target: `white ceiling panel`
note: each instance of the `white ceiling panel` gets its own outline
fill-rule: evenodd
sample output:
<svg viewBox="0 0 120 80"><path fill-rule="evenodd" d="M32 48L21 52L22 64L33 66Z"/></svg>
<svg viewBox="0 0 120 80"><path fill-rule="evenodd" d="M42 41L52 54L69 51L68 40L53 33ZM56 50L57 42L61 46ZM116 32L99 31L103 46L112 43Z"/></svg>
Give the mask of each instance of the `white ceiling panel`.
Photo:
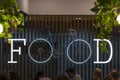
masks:
<svg viewBox="0 0 120 80"><path fill-rule="evenodd" d="M21 8L25 13L33 15L93 15L94 13L89 10L93 7L95 0L19 0L19 3Z"/></svg>

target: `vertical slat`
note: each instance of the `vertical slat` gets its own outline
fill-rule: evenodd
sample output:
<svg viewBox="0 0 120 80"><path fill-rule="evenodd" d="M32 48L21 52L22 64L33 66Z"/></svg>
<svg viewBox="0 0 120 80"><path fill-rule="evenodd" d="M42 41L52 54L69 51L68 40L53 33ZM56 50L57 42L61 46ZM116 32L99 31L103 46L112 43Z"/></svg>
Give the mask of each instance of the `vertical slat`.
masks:
<svg viewBox="0 0 120 80"><path fill-rule="evenodd" d="M65 29L67 33L69 31L68 20L68 16L65 16L65 21L66 27L65 25L66 29ZM65 36L65 41L63 42L66 42L62 44L65 44L65 48L66 48L66 46L68 43L69 37L67 36ZM66 64L67 66L66 67L68 68L70 64L70 63L67 57L66 58ZM65 52L65 57L66 55L66 51ZM67 49L63 49L65 50Z"/></svg>
<svg viewBox="0 0 120 80"><path fill-rule="evenodd" d="M62 59L63 65L63 70L64 72L67 66L65 65L66 63L66 55L64 54L63 57L63 61ZM63 16L62 19L63 20L62 27L63 25L62 30L64 34L65 31L65 26L66 28L65 21L65 16ZM64 46L63 43L64 45L65 36L63 36L62 45L61 44L62 48ZM65 50L64 47L63 50ZM64 51L62 52L64 53ZM65 59L65 63L64 61Z"/></svg>
<svg viewBox="0 0 120 80"><path fill-rule="evenodd" d="M45 25L44 27L45 23L45 19L44 16L41 16L42 20L42 25L41 29L42 33L42 37L45 37L43 36L44 34L44 29ZM41 70L44 70L44 68L45 67L41 66Z"/></svg>
<svg viewBox="0 0 120 80"><path fill-rule="evenodd" d="M75 53L75 48L74 48L74 45L72 46L73 47L72 49L73 60L77 61L78 57L77 57L77 53ZM77 16L74 16L74 25L73 25L73 29L75 29L76 30L77 27L77 23L76 22L77 22ZM77 42L73 44L75 44L75 46L79 47L77 46ZM72 63L72 66L74 66L76 68L74 65L74 63ZM77 70L77 69L76 69Z"/></svg>
<svg viewBox="0 0 120 80"><path fill-rule="evenodd" d="M62 54L61 40L62 42L62 36L60 36L61 41L60 39L59 44L59 46L60 50L59 50L61 55L59 56L58 67L58 73L59 71L58 75L62 73L62 61L61 60L62 56L61 52ZM59 29L60 33L61 35L62 33L62 28L61 30L62 25L61 27L62 21L62 16L59 16L59 24L60 22L59 27L60 31ZM61 66L60 64L61 62Z"/></svg>
<svg viewBox="0 0 120 80"><path fill-rule="evenodd" d="M86 18L85 23L85 39L88 43L88 28L87 30L88 26L88 20L89 20L87 15L85 15L85 20ZM87 72L86 76L87 75L88 77L87 65L88 67L88 62L87 60L85 67L85 72ZM85 46L85 56L83 57L87 56L88 51Z"/></svg>
<svg viewBox="0 0 120 80"><path fill-rule="evenodd" d="M21 76L22 72L21 74L22 70L22 67L21 62L22 56L24 53L20 56L18 63L18 75L20 80L22 79L22 74ZM22 36L22 32L20 35L21 38L24 38ZM25 17L28 17L24 15L24 21L25 21ZM25 23L26 22L24 22L24 23Z"/></svg>
<svg viewBox="0 0 120 80"><path fill-rule="evenodd" d="M45 21L44 16L42 16L42 35L44 35L44 31Z"/></svg>
<svg viewBox="0 0 120 80"><path fill-rule="evenodd" d="M48 26L51 27L51 16L48 16Z"/></svg>
<svg viewBox="0 0 120 80"><path fill-rule="evenodd" d="M30 35L28 34L30 34L29 29L30 31L30 26L29 21L30 23L29 16L26 15L26 16L28 20L28 22L26 22L26 27L25 28L27 31L26 35L27 34L25 37L27 38L27 39L26 43L27 41L26 45L27 45L25 48L24 46L24 52L29 52L27 50L28 45L30 45L27 43L31 42L29 41L30 37L29 39ZM25 56L29 55L26 53L27 54L24 53L24 57ZM28 75L26 76L30 76L29 75L30 72L31 71L26 71L29 72L28 74L27 72ZM29 68L31 67L28 67L27 70L31 70ZM28 80L31 78L29 77L27 77ZM27 63L28 66L31 64ZM26 31L25 30L25 32L26 32Z"/></svg>
<svg viewBox="0 0 120 80"><path fill-rule="evenodd" d="M87 40L86 37L86 32L87 34L86 29L86 17L87 16L83 15L83 19L84 17L83 22L83 30L82 28L83 32L82 30L82 36L83 40ZM83 49L82 56L83 60L82 58L83 61L86 54L86 48L85 45L84 47L82 43ZM86 64L84 64L83 67L83 73L86 73ZM86 79L85 75L84 77L83 75L83 79ZM85 53L85 54L84 55L84 53ZM87 74L86 75L87 77Z"/></svg>
<svg viewBox="0 0 120 80"><path fill-rule="evenodd" d="M22 64L23 60L23 56L22 54L19 60L19 64L20 68L19 69L19 75L20 73L19 78L22 79L23 79L22 73L23 71L22 65L24 64ZM24 22L25 20L24 24L27 23L26 22L25 18L26 16L24 14ZM23 35L22 38L24 38L24 36L25 31L22 33L20 34ZM25 25L24 25L23 29L24 31L25 26Z"/></svg>
<svg viewBox="0 0 120 80"><path fill-rule="evenodd" d="M116 57L116 36L114 36L114 53L113 60L114 58L113 64L113 66L114 64L113 69L117 69L115 68L116 66L116 61L115 63L116 59L115 61Z"/></svg>
<svg viewBox="0 0 120 80"><path fill-rule="evenodd" d="M88 21L87 22L87 36L88 42L90 45L90 22L91 20L89 14L87 17ZM88 59L86 69L88 78L89 76L89 70L91 70L87 68L90 67L89 64L90 63ZM89 56L90 52L88 51L89 49L87 46L86 50L87 48L87 58Z"/></svg>
<svg viewBox="0 0 120 80"><path fill-rule="evenodd" d="M57 47L58 45L57 50L58 54L62 52L60 52L61 50L60 46L61 40L61 36L57 37ZM60 64L60 58L59 60L60 56L60 55L58 55L57 62L57 75L56 76L60 74L60 68L61 68L59 64ZM60 34L60 23L59 25L60 21L60 16L58 16L58 22L56 23L58 28L57 29L58 33L57 31L57 34ZM58 24L57 25L57 23L58 23Z"/></svg>
<svg viewBox="0 0 120 80"><path fill-rule="evenodd" d="M52 15L52 27L51 34L55 33L56 20L56 16ZM52 78L54 78L55 74L55 65L53 65L57 62L53 60L55 60L55 58L53 57L52 62L52 71L54 74L53 73ZM53 55L54 55L55 50L56 52L55 40L56 42L55 37L56 36L52 36L51 39L52 39L51 42L53 43L53 47L54 51L53 49Z"/></svg>
<svg viewBox="0 0 120 80"><path fill-rule="evenodd" d="M67 59L66 54L64 54L63 61L65 60L65 62L63 62L63 66L65 66L63 68L65 72L65 69L69 66L65 64L67 64ZM65 34L66 28L67 30L66 21L66 16L63 16L63 30ZM66 36L64 36L62 45L63 47L65 42L66 44ZM64 48L63 50L65 50Z"/></svg>
<svg viewBox="0 0 120 80"><path fill-rule="evenodd" d="M114 59L114 62L113 60L114 65L114 69L116 69L116 57L117 59L116 54L117 50L116 52L116 46L117 46L116 42L117 38L116 40L116 34L114 37L114 57L113 55Z"/></svg>
<svg viewBox="0 0 120 80"><path fill-rule="evenodd" d="M68 16L69 20L68 18L68 22L70 22L69 27L68 25L68 30L70 34L69 28L70 29L76 29L74 28L75 22L75 18L74 17L76 16ZM73 42L73 36L68 36L67 44L66 45L68 45L72 40ZM74 52L73 51L75 50L72 50L70 53L72 54L69 54L72 59L76 58L75 57ZM67 60L68 62L69 67L74 65L73 64L70 60L69 60ZM72 49L73 49L74 49L73 45L71 45ZM73 20L73 18L74 18L74 19ZM67 47L68 46L66 46L66 47ZM67 53L66 52L66 54L67 54ZM68 58L67 57L67 59L68 59Z"/></svg>
<svg viewBox="0 0 120 80"><path fill-rule="evenodd" d="M6 65L6 72L9 72L9 63L8 65L9 55L10 53L8 48L8 44L6 42L6 63L5 61Z"/></svg>
<svg viewBox="0 0 120 80"><path fill-rule="evenodd" d="M26 72L22 72L26 70L25 69L24 63L25 65L24 61L25 57L24 56L26 55L23 55L21 59L21 71L20 76L21 74L21 79L25 79L25 74L24 73ZM23 38L26 38L26 32L25 34L26 30L27 29L25 29L27 25L28 24L24 23L24 29ZM26 15L24 19L25 20L26 19Z"/></svg>
<svg viewBox="0 0 120 80"><path fill-rule="evenodd" d="M48 76L50 76L51 72L50 74L51 70L49 70L53 67L51 67L51 63L48 64L49 67L47 67L48 72L47 73ZM51 23L52 19L51 21L51 16L49 16L48 19L48 26L51 27Z"/></svg>
<svg viewBox="0 0 120 80"><path fill-rule="evenodd" d="M41 34L40 29L40 20L41 22L40 17L39 15L38 18L37 25L38 23L37 27L38 31L37 35L38 39L40 36L40 32Z"/></svg>
<svg viewBox="0 0 120 80"><path fill-rule="evenodd" d="M17 70L18 66L17 67L18 61L18 59L19 55L15 55L14 58L15 56L15 61L17 61L17 64L13 64L12 67L11 71L12 70L15 70L13 71L18 72ZM19 32L15 30L16 37L14 38L19 38ZM20 46L19 42L14 42L18 44L17 46L16 44L16 48L18 48ZM14 52L13 51L13 53L14 53Z"/></svg>
<svg viewBox="0 0 120 80"><path fill-rule="evenodd" d="M47 21L48 23L48 16L46 16L44 17L45 23L44 30L45 28L45 27L49 27ZM45 63L44 68L44 72L47 72L47 67ZM47 34L47 32L44 33ZM47 35L47 37L48 37L48 36ZM45 57L44 56L44 58L45 58Z"/></svg>
<svg viewBox="0 0 120 80"><path fill-rule="evenodd" d="M65 63L67 62L65 61L66 62L63 61L67 59L65 59L66 57L64 53L64 51L62 51L63 53L62 61L62 65L63 73L65 71L66 67ZM62 17L62 32L64 33L65 21L65 17L63 15ZM63 38L61 43L61 47L63 47L63 44L65 39L64 40L65 36L61 37ZM61 49L65 50L63 48Z"/></svg>
<svg viewBox="0 0 120 80"><path fill-rule="evenodd" d="M36 22L37 24L38 18L37 20L38 16L36 16L38 15L34 16L34 37L35 35L34 40L37 38L37 35L38 31L37 33L38 28ZM38 63L35 63L34 66L34 76L37 72L37 68L36 68ZM35 58L37 58L37 55L35 55Z"/></svg>
<svg viewBox="0 0 120 80"><path fill-rule="evenodd" d="M52 73L53 69L52 60L51 58L51 61L49 69L50 69L49 72L51 78L53 78ZM49 25L52 29L53 27L53 19L54 21L53 16L49 17L52 19L49 21L50 23ZM50 22L50 21L51 21L52 22ZM52 32L52 31L51 30L51 32ZM54 50L53 49L53 51L54 51ZM52 70L51 71L51 69L52 69Z"/></svg>
<svg viewBox="0 0 120 80"><path fill-rule="evenodd" d="M79 39L78 35L79 37L80 28L81 30L80 23L81 19L80 19L78 20L77 21L77 26L76 31L77 33L75 39ZM79 66L77 66L77 70L80 75L81 73L81 67ZM80 42L79 45L77 49L80 49ZM81 58L80 53L79 51L78 55L79 53L79 58ZM81 16L77 16L80 18L81 18ZM76 43L76 45L77 45L77 44ZM79 59L78 58L78 60L79 60Z"/></svg>
<svg viewBox="0 0 120 80"><path fill-rule="evenodd" d="M60 29L60 34L62 31L62 16L59 16L59 20L60 24L59 23Z"/></svg>
<svg viewBox="0 0 120 80"><path fill-rule="evenodd" d="M26 55L24 53L24 59L22 60L26 61L22 63L24 63L24 73L23 71L24 75L24 79L26 80L27 78L27 73L26 75L27 71L27 64ZM27 28L26 30L27 25L28 24L24 24L26 27L24 28L24 32L25 32L24 34L24 38L27 38L28 34L27 33ZM26 17L25 16L25 18L26 18Z"/></svg>
<svg viewBox="0 0 120 80"><path fill-rule="evenodd" d="M60 31L61 35L63 33L63 16L60 16L60 29L61 33ZM61 55L60 58L60 65L61 63L60 68L61 66L60 70L61 68L60 72L61 71L60 73L63 73L63 56L64 54ZM61 41L60 45L61 49L63 49L62 47L63 37L61 36ZM63 51L64 50L61 50L61 53L63 53Z"/></svg>
<svg viewBox="0 0 120 80"><path fill-rule="evenodd" d="M74 16L74 29L76 29L76 16Z"/></svg>
<svg viewBox="0 0 120 80"><path fill-rule="evenodd" d="M6 44L4 47L5 52L4 53L4 73L6 73ZM5 41L5 43L6 43L6 42Z"/></svg>
<svg viewBox="0 0 120 80"><path fill-rule="evenodd" d="M118 55L119 53L118 59L118 63L120 63L120 49L118 49ZM118 38L119 46L117 47L120 47L120 35L119 33ZM118 64L119 76L120 78L120 64Z"/></svg>
<svg viewBox="0 0 120 80"><path fill-rule="evenodd" d="M30 36L29 34L30 38L29 42L31 43L33 40L33 35L32 37L33 32L32 29L33 31L32 22L32 17L34 16L30 15L29 16L29 23L30 27L29 25L30 30L29 28L30 32ZM30 64L31 70L32 73L33 71L33 66L32 65L33 61L30 59L31 60L29 66ZM32 79L32 77L34 73L33 72L30 76ZM25 63L25 62L24 61L24 63Z"/></svg>
<svg viewBox="0 0 120 80"><path fill-rule="evenodd" d="M82 17L82 20L80 21L81 24L80 24L80 32L79 32L79 37L80 39L83 39L83 31L84 31L84 28L83 27L84 27L83 24L84 24L84 16L83 15L80 16ZM83 65L81 65L81 74L84 74L84 72L83 71L85 71L83 70ZM83 54L82 53L80 58L82 59ZM82 50L82 47L79 49ZM82 78L85 78L82 76ZM82 46L82 45L81 45ZM83 51L82 52L83 52Z"/></svg>
<svg viewBox="0 0 120 80"><path fill-rule="evenodd" d="M57 30L56 29L57 28L57 18L58 16L57 15L54 17L54 20L55 22L54 22L54 26L53 26L54 27L53 30L54 32L52 34L56 34L57 32L56 32ZM56 70L57 69L57 59L55 60L55 58L54 58L54 64L56 64L56 65L54 65L54 76L53 77L55 77L57 75L57 72L56 71L58 71ZM55 46L55 52L57 48L57 45L56 44L57 44L57 37L56 36L53 37L53 42ZM55 43L54 42L55 42Z"/></svg>
<svg viewBox="0 0 120 80"><path fill-rule="evenodd" d="M31 27L30 23L31 19L30 21L30 16L28 16L28 19L27 26L26 26L28 30L28 33L25 33L29 35L28 36L27 45L25 49L27 53L28 51L27 50L29 49L27 49L31 41L30 38L31 40L30 36L31 38L30 33L31 35ZM30 65L31 61L31 60L29 56L28 57L28 64L29 68L28 69L30 78L29 76L28 79L29 80L31 79L31 73L32 75L31 71L32 73L31 68L31 63ZM28 54L29 53L25 54L28 55Z"/></svg>
<svg viewBox="0 0 120 80"><path fill-rule="evenodd" d="M32 22L33 18L32 20L33 16L30 16L30 33L31 31L30 36L30 42L32 42L34 37L33 34L33 20ZM31 60L30 64L31 68L31 73L32 71L31 77L31 79L34 74L33 68L34 70L33 63L35 63Z"/></svg>
<svg viewBox="0 0 120 80"><path fill-rule="evenodd" d="M58 23L59 19L58 21L59 17L60 16L56 16L56 23L55 30L56 28L55 33L57 33L58 35L59 31L58 28L59 30L58 26ZM59 47L59 45L58 45L60 40L58 40L58 37L60 36L55 36L56 38L56 49L60 48ZM56 63L57 65L55 66L56 68L55 72L56 70L56 75L54 76L57 76L58 75L58 59L56 59ZM57 51L59 51L58 49Z"/></svg>
<svg viewBox="0 0 120 80"><path fill-rule="evenodd" d="M4 72L4 61L5 63L4 58L4 51L5 45L4 44L4 40L3 39L2 44L3 42L2 49L1 57L2 55L1 60L2 64L1 62L2 66L0 67L3 69L0 71Z"/></svg>
<svg viewBox="0 0 120 80"><path fill-rule="evenodd" d="M0 39L0 50L1 48L0 53L0 65L1 69L0 67L0 73L2 73L2 56L3 48L2 50L3 42L2 44L3 39Z"/></svg>
<svg viewBox="0 0 120 80"><path fill-rule="evenodd" d="M117 41L117 35L115 35L115 40L114 38L115 44L115 51L114 49L115 53L114 51L115 55L114 53L115 59L114 61L115 65L115 69L117 69L117 52L118 54L117 49L118 45L117 47L118 41L117 43L118 39Z"/></svg>
<svg viewBox="0 0 120 80"><path fill-rule="evenodd" d="M95 53L94 48L94 41L93 43L94 35L94 26L93 26L95 18L94 20L94 16L91 16L91 28L90 26L91 30L90 29L91 33L91 40L90 40L92 45L90 46L92 46L91 50L92 48L92 53L90 61L90 69L91 67L90 72L94 73L92 72L94 67L93 65L95 64L93 64L94 56L94 51ZM90 78L92 75L93 74L90 74Z"/></svg>
<svg viewBox="0 0 120 80"><path fill-rule="evenodd" d="M75 55L75 59L74 60L78 62L79 62L79 57L80 59L79 52L76 51L79 49L78 43L79 44L78 40L75 44L75 48L73 44L74 50L73 49L74 53L73 54ZM79 32L79 20L76 19L76 30L75 28L76 32ZM80 71L78 67L79 66L75 66L75 68L78 74L80 73ZM76 18L80 17L78 16L77 14ZM76 39L75 36L74 38ZM77 35L77 34L76 33L76 35Z"/></svg>
<svg viewBox="0 0 120 80"><path fill-rule="evenodd" d="M33 28L34 26L34 39L36 39L37 29L36 25L37 17L38 16L34 16L33 21L34 21L33 24L34 22Z"/></svg>
<svg viewBox="0 0 120 80"><path fill-rule="evenodd" d="M59 73L63 73L63 56L64 54L61 54L60 58L60 62L58 62L62 65L60 65L61 69L60 67L61 71L60 69L61 72ZM62 35L63 31L63 16L60 16L60 32ZM64 49L62 47L63 37L61 35L61 41L60 45L61 49L62 49ZM63 53L63 50L60 51L62 52L60 53Z"/></svg>

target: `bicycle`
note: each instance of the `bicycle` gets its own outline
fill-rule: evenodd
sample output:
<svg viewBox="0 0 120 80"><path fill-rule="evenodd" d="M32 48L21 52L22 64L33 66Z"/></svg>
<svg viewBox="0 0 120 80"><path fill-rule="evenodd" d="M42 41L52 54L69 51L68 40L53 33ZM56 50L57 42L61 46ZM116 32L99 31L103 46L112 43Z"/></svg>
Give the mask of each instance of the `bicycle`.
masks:
<svg viewBox="0 0 120 80"><path fill-rule="evenodd" d="M59 57L59 53L60 52L56 51L55 45L53 41L52 36L67 36L71 37L71 39L69 38L71 40L66 41L69 43L68 45L65 43L66 48L67 46L66 51L67 49L66 53L67 51L67 56L70 61L76 64L82 64L86 62L90 57L92 53L91 52L91 48L88 42L82 39L76 39L76 33L77 35L76 30L72 29L69 29L70 33L60 34L51 34L50 30L48 30L48 38L44 39L46 38L40 38L36 39L32 42L28 48L28 53L30 57L34 62L39 63L44 63L48 62L51 58L52 56L56 56L55 53L56 52ZM88 58L81 62L82 61L78 61L78 62L72 59L69 54L71 50L72 50L74 49L75 51L75 48L79 46L80 45L76 43L78 42L83 42L87 45L88 45L90 51L90 55L89 53ZM38 60L36 59L35 61L34 57L37 57L33 54L30 53L37 53ZM37 50L34 51L33 47L31 46L34 46ZM77 45L72 45L75 43ZM47 57L46 58L46 59L43 58Z"/></svg>

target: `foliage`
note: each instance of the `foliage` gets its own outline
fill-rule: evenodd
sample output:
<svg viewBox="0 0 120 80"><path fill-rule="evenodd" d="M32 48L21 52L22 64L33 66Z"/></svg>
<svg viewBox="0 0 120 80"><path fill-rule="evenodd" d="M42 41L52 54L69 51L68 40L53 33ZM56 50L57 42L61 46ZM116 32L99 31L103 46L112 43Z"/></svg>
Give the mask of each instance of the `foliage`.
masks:
<svg viewBox="0 0 120 80"><path fill-rule="evenodd" d="M23 15L24 14L20 13L20 8L19 10L18 4L16 0L0 0L0 24L4 25L3 26L3 30L5 30L0 34L0 38L5 38L3 39L9 38L13 37L12 36L11 30L13 29L17 29L17 26L22 23L23 19Z"/></svg>
<svg viewBox="0 0 120 80"><path fill-rule="evenodd" d="M97 22L95 25L95 26L99 32L97 36L98 38L103 39L110 39L110 34L112 33L113 29L113 27L117 27L119 25L117 21L116 22L116 18L119 14L118 9L120 9L120 1L118 0L98 0L94 3L94 7L90 10L94 12L96 16ZM100 44L101 46L103 51L107 51L106 50L105 48L107 44L104 42Z"/></svg>

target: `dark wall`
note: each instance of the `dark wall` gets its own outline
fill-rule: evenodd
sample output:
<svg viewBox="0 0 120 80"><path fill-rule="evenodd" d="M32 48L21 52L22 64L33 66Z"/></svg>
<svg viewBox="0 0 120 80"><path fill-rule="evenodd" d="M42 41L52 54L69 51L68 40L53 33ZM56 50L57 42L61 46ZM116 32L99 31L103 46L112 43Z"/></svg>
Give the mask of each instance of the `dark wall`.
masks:
<svg viewBox="0 0 120 80"><path fill-rule="evenodd" d="M92 73L95 68L98 67L102 69L102 73L101 77L102 77L109 73L112 69L116 69L119 70L120 63L119 60L120 62L119 56L120 58L119 52L120 54L119 46L120 48L120 35L118 34L113 34L112 37L111 41L113 46L113 57L111 61L107 64L96 64L92 63L96 60L96 42L92 40L95 38L96 38L97 31L94 27L93 25L95 22L95 17L91 15L83 15L71 16L73 15L67 16L52 16L54 15L48 16L33 16L31 15L27 16L26 14L24 22L24 28L23 26L24 31L22 32L21 33L18 29L18 32L13 33L14 37L12 38L25 38L27 42L27 44L25 47L22 42L18 42L14 43L14 48L17 49L18 49L19 46L22 46L22 53L19 57L18 53L14 53L14 60L16 60L19 62L16 64L8 64L7 61L10 60L10 44L8 44L5 40L1 39L0 40L0 68L1 66L0 71L2 73L7 73L11 70L13 70L17 72L21 80L29 80L33 79L35 75L38 71L43 70L49 77L54 78L58 75L61 74L65 74L65 70L69 67L75 67L78 74L79 73L83 79L84 80L88 80L92 77ZM70 36L64 35L65 34L69 33L69 29L75 29L77 33L75 38L74 39L82 39L88 42L90 45L92 49L92 54L89 60L83 64L75 64L68 59L66 55L67 54L66 52L68 44L73 40ZM31 42L39 38L43 38L49 40L51 44L54 44L54 46L56 49L54 51L62 53L56 58L57 57L52 57L49 61L43 64L37 63L36 63L33 61L31 59L28 54L28 48ZM82 61L86 59L89 55L89 49L87 45L79 43L82 45L77 48L80 50L80 54L75 54L76 49L75 48L71 48L71 53L69 53L74 61ZM102 53L100 53L100 60L107 60L110 54ZM57 35L52 36L52 40L51 38L50 40L51 36L49 36L47 31L46 28L50 30L51 34L64 34L61 36ZM36 60L39 60L41 58L37 55L39 54L33 54L34 58L36 58ZM32 49L36 50L36 48L38 48L39 44L36 43L37 46ZM79 45L74 44L77 46ZM42 56L41 60L43 58Z"/></svg>

